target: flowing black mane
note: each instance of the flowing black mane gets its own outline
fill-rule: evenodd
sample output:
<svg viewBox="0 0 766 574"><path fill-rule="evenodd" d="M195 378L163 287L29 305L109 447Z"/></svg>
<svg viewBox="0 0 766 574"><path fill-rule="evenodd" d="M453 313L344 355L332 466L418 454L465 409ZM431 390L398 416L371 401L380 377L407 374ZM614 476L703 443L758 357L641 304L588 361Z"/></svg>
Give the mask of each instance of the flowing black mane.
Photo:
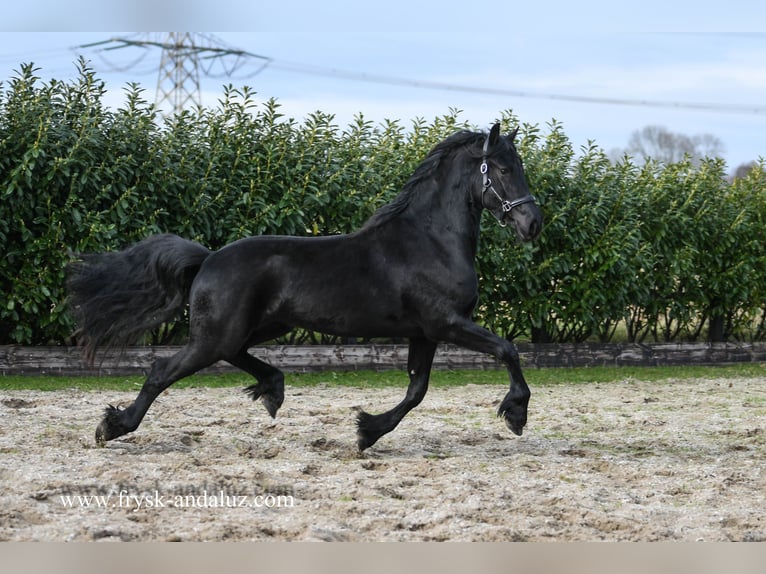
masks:
<svg viewBox="0 0 766 574"><path fill-rule="evenodd" d="M444 163L445 159L451 157L454 151L463 147L472 145L484 139L487 135L480 133L464 130L450 136L432 148L428 155L415 170L398 195L389 203L379 208L364 225L363 229L382 224L401 214L409 205L414 195L420 191L423 183L432 180L435 173Z"/></svg>

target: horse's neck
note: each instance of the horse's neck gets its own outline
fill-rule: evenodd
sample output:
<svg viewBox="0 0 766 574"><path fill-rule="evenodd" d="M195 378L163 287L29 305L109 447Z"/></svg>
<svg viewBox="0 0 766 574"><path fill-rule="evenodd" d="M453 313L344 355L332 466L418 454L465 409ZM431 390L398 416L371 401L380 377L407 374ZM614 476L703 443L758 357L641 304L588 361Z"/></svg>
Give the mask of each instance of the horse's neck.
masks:
<svg viewBox="0 0 766 574"><path fill-rule="evenodd" d="M454 179L448 178L442 182L434 180L424 183L421 189L414 190L407 207L400 215L401 219L432 239L441 242L456 252L466 253L473 257L477 249L481 208L471 201L467 180L457 187L453 185Z"/></svg>

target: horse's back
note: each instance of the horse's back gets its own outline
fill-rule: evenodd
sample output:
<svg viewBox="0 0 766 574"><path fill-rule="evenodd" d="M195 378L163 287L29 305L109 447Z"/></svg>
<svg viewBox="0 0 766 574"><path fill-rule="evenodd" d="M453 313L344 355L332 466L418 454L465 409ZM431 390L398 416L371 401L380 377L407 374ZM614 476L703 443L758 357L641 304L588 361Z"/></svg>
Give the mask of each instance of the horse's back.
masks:
<svg viewBox="0 0 766 574"><path fill-rule="evenodd" d="M192 313L201 308L211 314L210 305L217 308L214 314L224 320L225 316L242 315L256 318L255 323L275 323L292 325L337 335L361 336L417 334L419 329L405 315L401 282L393 276L386 260L384 249L369 237L354 234L320 237L260 236L241 239L212 254L205 262L196 279L192 294Z"/></svg>
<svg viewBox="0 0 766 574"><path fill-rule="evenodd" d="M325 269L337 262L344 267L351 261L358 260L364 251L363 246L348 235L309 237L278 235L263 235L244 238L231 243L212 254L205 263L203 270L225 275L234 274L252 277L259 281L258 274L279 272L292 273L299 270L303 273L308 272L307 268L320 266Z"/></svg>

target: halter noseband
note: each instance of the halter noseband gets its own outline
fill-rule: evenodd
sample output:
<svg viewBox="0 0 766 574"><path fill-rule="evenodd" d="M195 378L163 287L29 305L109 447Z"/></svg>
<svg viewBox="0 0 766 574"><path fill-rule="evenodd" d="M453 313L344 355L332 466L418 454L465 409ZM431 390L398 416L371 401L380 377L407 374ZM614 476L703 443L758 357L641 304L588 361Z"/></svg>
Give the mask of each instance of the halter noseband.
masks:
<svg viewBox="0 0 766 574"><path fill-rule="evenodd" d="M488 174L489 168L487 159L488 155L489 141L489 134L484 143L482 161L480 168L483 177L482 202L482 206L488 210L485 201L485 194L488 190L492 192L499 202L504 217L497 218L501 227L506 227L505 214L509 213L516 207L523 204L536 201L533 195L528 194L521 198L511 201L504 199L500 195L494 188Z"/></svg>

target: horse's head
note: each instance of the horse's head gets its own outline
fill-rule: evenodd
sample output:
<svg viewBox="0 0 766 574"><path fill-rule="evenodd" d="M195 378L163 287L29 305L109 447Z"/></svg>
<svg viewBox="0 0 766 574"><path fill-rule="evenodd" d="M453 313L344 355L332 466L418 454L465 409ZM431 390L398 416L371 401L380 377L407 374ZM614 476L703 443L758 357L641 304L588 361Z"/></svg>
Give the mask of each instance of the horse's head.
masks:
<svg viewBox="0 0 766 574"><path fill-rule="evenodd" d="M520 240L530 241L536 238L542 230L543 216L533 197L530 193L524 173L521 159L513 143L518 129L506 136L500 136L500 123L492 127L483 144L480 168L482 178L481 197L481 205L495 216L503 227L511 222Z"/></svg>

